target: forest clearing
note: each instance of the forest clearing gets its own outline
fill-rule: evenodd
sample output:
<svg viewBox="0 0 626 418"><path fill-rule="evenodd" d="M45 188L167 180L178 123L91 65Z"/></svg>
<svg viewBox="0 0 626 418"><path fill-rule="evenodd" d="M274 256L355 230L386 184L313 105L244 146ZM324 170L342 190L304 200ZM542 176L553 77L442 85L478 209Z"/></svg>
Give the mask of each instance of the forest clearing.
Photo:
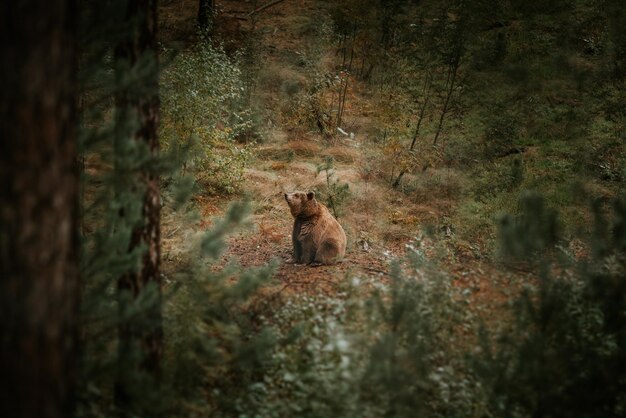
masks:
<svg viewBox="0 0 626 418"><path fill-rule="evenodd" d="M9 17L3 30L0 156L0 417L28 417L617 417L626 415L626 12L621 0L145 0L18 0L0 6L0 15Z"/></svg>

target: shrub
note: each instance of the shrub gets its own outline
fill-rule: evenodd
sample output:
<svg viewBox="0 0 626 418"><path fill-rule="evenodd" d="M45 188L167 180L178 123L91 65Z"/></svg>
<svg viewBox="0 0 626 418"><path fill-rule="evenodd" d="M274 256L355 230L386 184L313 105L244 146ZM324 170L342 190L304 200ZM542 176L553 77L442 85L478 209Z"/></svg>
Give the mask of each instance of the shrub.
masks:
<svg viewBox="0 0 626 418"><path fill-rule="evenodd" d="M473 321L465 306L464 296L453 286L451 279L425 263L420 242L416 239L408 249L409 257L393 265L390 281L383 282L377 277L363 278L353 277L331 294L305 294L287 295L282 303L263 312L265 322L281 342L274 346L271 357L254 381L250 381L236 403L239 407L238 413L265 418L292 416L307 417L370 418L387 416L408 417L478 416L483 412L480 389L465 362L461 342L464 334L458 330L468 328Z"/></svg>
<svg viewBox="0 0 626 418"><path fill-rule="evenodd" d="M554 264L554 260L544 252L542 274L535 286L529 286L514 304L515 320L497 337L483 335L482 353L474 358L476 369L488 393L490 407L495 416L529 417L534 416L561 416L594 417L623 416L626 411L626 292L624 246L626 239L626 201L623 197L615 203L615 217L612 223L606 221L596 205L596 233L590 244L592 251L590 258L578 261L563 251L560 263ZM511 228L510 224L504 224L503 247L517 249L512 254L518 258L524 256L537 260L537 250L550 248L549 243L554 242L555 220L553 216L546 217L546 211L537 196L528 196L524 205L520 228ZM511 244L515 241L536 243L528 245Z"/></svg>
<svg viewBox="0 0 626 418"><path fill-rule="evenodd" d="M346 293L339 293L337 297L301 294L290 296L264 318L281 343L276 346L266 367L237 402L240 406L239 413L262 417L344 417L357 416L358 394L354 389L357 385L359 366L363 353L349 329L349 304L344 298Z"/></svg>
<svg viewBox="0 0 626 418"><path fill-rule="evenodd" d="M337 177L334 168L334 159L328 155L322 164L317 167L317 174L325 172L326 184L322 187L318 187L317 190L321 200L325 202L336 218L339 218L343 213L343 207L350 195L349 185L346 183L341 183Z"/></svg>
<svg viewBox="0 0 626 418"><path fill-rule="evenodd" d="M461 342L463 338L460 329L471 328L472 319L468 310L464 308L464 297L452 284L452 279L426 264L419 240L408 246L408 261L402 269L398 263L392 267L391 280L388 286L380 286L370 301L366 311L371 320L368 328L372 331L368 348L368 363L361 383L362 399L366 408L374 412L371 416L417 417L466 417L482 415L481 396L479 387L466 366Z"/></svg>
<svg viewBox="0 0 626 418"><path fill-rule="evenodd" d="M243 270L237 264L230 264L217 271L215 265L226 246L226 235L245 222L250 211L249 204L236 203L231 206L222 219L217 219L211 229L192 242L189 249L181 254L178 269L166 278L168 297L164 306L164 328L169 340L164 355L164 367L163 392L167 398L170 410L163 416L178 416L182 417L214 415L218 410L225 414L233 412L235 401L247 387L244 383L254 378L250 376L266 361L275 340L267 328L260 329L254 321L254 316L244 309L262 285L268 281L276 267L274 262L259 268Z"/></svg>
<svg viewBox="0 0 626 418"><path fill-rule="evenodd" d="M235 59L229 58L221 48L215 47L208 42L201 42L188 51L182 51L162 73L162 115L161 136L165 148L173 148L191 145L192 158L186 163L184 170L189 170L212 192L222 192L231 193L237 191L243 179L243 171L249 159L251 151L248 146L241 146L235 142L238 137L247 133L252 127L249 109L243 106L245 89L242 73Z"/></svg>

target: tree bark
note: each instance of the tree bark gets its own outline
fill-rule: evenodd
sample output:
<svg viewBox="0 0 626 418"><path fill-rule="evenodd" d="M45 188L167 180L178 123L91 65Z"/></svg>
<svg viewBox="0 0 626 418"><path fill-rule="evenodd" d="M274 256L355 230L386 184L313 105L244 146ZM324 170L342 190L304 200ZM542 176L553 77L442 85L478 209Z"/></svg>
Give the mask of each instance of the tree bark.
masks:
<svg viewBox="0 0 626 418"><path fill-rule="evenodd" d="M198 26L202 31L207 32L211 31L212 29L214 10L214 0L199 0L198 19Z"/></svg>
<svg viewBox="0 0 626 418"><path fill-rule="evenodd" d="M0 204L0 416L16 418L25 417L51 418L72 416L77 368L79 281L78 256L78 181L76 135L76 3L72 0L41 0L19 1L0 1L0 14L3 18L0 27L0 51Z"/></svg>
<svg viewBox="0 0 626 418"><path fill-rule="evenodd" d="M141 195L142 205L139 222L132 226L132 234L128 252L134 252L140 247L145 248L139 269L123 274L117 282L121 313L128 303L137 303L137 299L147 291L156 292L155 298L145 302L148 306L141 306L139 314L130 318L120 317L119 334L119 364L115 395L117 405L122 414L146 415L139 412L137 394L138 376L145 376L150 380L145 383L158 385L163 341L161 299L160 258L160 209L161 205L159 176L153 164L143 164L130 173L133 179L128 179L132 186L137 183L141 189L132 189L133 193ZM136 120L139 126L133 133L118 128L116 147L123 141L140 141L153 159L160 152L157 131L159 118L157 28L157 0L128 0L127 20L131 26L127 36L116 48L117 76L120 87L117 99L117 122L125 127L129 120ZM132 222L133 217L127 212L128 208L121 208L120 213L121 222ZM125 86L123 81L129 74L138 75L137 79ZM116 166L117 175L124 176L129 173ZM138 350L140 355L139 364L134 359L134 355ZM148 392L149 387L138 388Z"/></svg>

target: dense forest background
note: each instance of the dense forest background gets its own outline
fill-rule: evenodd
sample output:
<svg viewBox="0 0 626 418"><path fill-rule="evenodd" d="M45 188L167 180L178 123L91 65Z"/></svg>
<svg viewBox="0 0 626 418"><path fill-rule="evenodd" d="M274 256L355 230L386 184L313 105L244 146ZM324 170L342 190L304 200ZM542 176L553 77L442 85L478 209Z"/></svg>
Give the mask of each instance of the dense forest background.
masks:
<svg viewBox="0 0 626 418"><path fill-rule="evenodd" d="M109 0L18 0L1 3L0 126L0 417L614 417L626 415L626 9L622 0ZM335 265L315 267L290 264L292 219L282 194L295 190L312 190L342 224L349 238L346 259Z"/></svg>

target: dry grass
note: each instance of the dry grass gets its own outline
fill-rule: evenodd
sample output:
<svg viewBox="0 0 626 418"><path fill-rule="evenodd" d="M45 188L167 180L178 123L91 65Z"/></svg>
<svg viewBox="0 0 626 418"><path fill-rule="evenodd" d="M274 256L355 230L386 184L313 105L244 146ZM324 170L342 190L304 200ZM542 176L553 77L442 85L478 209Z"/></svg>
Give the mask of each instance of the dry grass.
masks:
<svg viewBox="0 0 626 418"><path fill-rule="evenodd" d="M288 165L287 164L286 162L273 162L272 164L271 162L270 168L275 171L282 171L286 169Z"/></svg>
<svg viewBox="0 0 626 418"><path fill-rule="evenodd" d="M465 187L465 179L461 173L453 169L445 168L447 169L431 169L419 174L410 176L406 176L402 190L406 195L411 197L414 202L418 203L431 202L437 200L455 201L461 196Z"/></svg>
<svg viewBox="0 0 626 418"><path fill-rule="evenodd" d="M307 162L294 162L289 165L288 170L291 175L298 175L305 176L312 180L316 177L317 169L315 164Z"/></svg>
<svg viewBox="0 0 626 418"><path fill-rule="evenodd" d="M615 192L609 188L606 184L598 180L588 180L582 184L582 190L584 190L584 194L592 199L601 199L607 201L615 197Z"/></svg>
<svg viewBox="0 0 626 418"><path fill-rule="evenodd" d="M294 156L303 157L314 157L320 155L321 151L321 146L314 142L306 140L293 140L286 143L273 142L272 144L259 148L257 154L265 159L282 160L291 160Z"/></svg>
<svg viewBox="0 0 626 418"><path fill-rule="evenodd" d="M249 168L244 170L244 174L247 180L255 184L260 183L275 183L278 178L274 173L266 171L255 169Z"/></svg>
<svg viewBox="0 0 626 418"><path fill-rule="evenodd" d="M409 227L406 225L401 225L384 223L379 226L381 232L380 237L385 244L390 245L400 245L405 243L415 236L421 228L417 227Z"/></svg>
<svg viewBox="0 0 626 418"><path fill-rule="evenodd" d="M361 180L361 175L356 169L352 168L338 168L333 170L332 181L337 181L340 183L347 183L353 191L357 191L355 187ZM323 171L316 175L315 180L315 185L325 185L327 181L326 175L327 177L326 171Z"/></svg>
<svg viewBox="0 0 626 418"><path fill-rule="evenodd" d="M264 89L269 92L276 94L281 92L289 94L293 91L300 91L306 84L306 78L295 70L289 67L272 62L271 62L261 68L259 75L259 84L263 85Z"/></svg>
<svg viewBox="0 0 626 418"><path fill-rule="evenodd" d="M408 211L408 215L414 217L419 224L424 225L435 225L441 217L441 209L436 206L419 204L414 206Z"/></svg>
<svg viewBox="0 0 626 418"><path fill-rule="evenodd" d="M259 236L261 241L263 242L280 243L284 239L284 235L283 231L279 229L276 225L269 222L263 217L258 224L257 223Z"/></svg>
<svg viewBox="0 0 626 418"><path fill-rule="evenodd" d="M305 140L295 140L289 142L285 144L285 148L292 151L299 156L311 157L319 155L321 150L321 146L317 143Z"/></svg>
<svg viewBox="0 0 626 418"><path fill-rule="evenodd" d="M340 145L336 145L326 149L322 152L322 156L330 156L336 161L344 163L352 163L356 161L359 157L358 150L346 146Z"/></svg>
<svg viewBox="0 0 626 418"><path fill-rule="evenodd" d="M394 210L389 213L387 217L389 223L394 225L409 226L418 226L418 217L410 214L402 210Z"/></svg>

